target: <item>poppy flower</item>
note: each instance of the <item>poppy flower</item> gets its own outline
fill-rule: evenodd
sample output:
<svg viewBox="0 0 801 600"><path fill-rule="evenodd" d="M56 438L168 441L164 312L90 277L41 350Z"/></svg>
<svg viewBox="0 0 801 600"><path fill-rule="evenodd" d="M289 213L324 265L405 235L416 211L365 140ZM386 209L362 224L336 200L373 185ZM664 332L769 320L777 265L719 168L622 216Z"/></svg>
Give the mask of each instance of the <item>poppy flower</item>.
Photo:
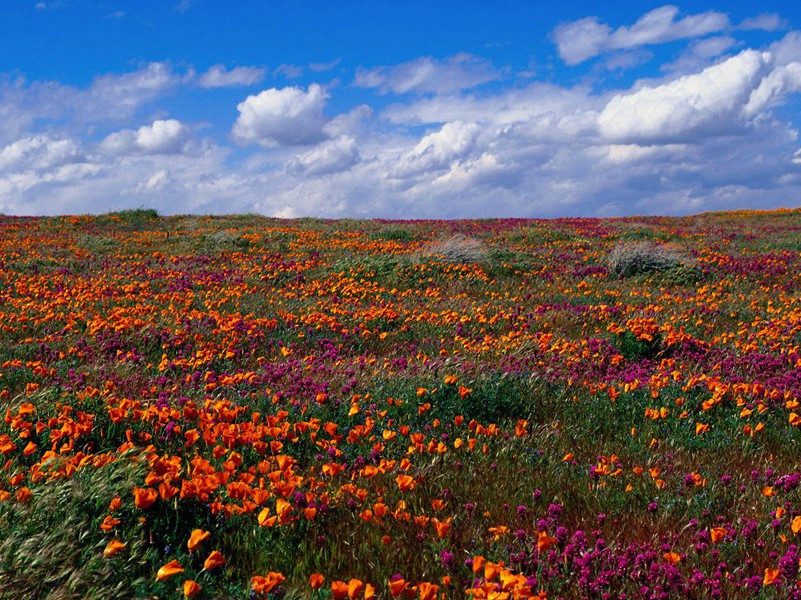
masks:
<svg viewBox="0 0 801 600"><path fill-rule="evenodd" d="M269 572L266 577L264 576L254 576L251 581L251 585L254 592L258 594L265 594L269 593L283 582L285 579L284 575L279 572Z"/></svg>
<svg viewBox="0 0 801 600"><path fill-rule="evenodd" d="M157 490L150 488L134 488L133 492L135 501L135 506L144 511L154 504L158 496Z"/></svg>
<svg viewBox="0 0 801 600"><path fill-rule="evenodd" d="M353 578L348 583L348 598L351 600L356 600L361 598L364 588L364 583L360 580Z"/></svg>
<svg viewBox="0 0 801 600"><path fill-rule="evenodd" d="M120 523L119 519L114 518L112 515L107 515L104 520L100 527L104 532L108 532L112 530L116 525Z"/></svg>
<svg viewBox="0 0 801 600"><path fill-rule="evenodd" d="M764 586L768 586L773 584L778 578L779 574L779 569L774 569L766 568L764 573L763 584Z"/></svg>
<svg viewBox="0 0 801 600"><path fill-rule="evenodd" d="M440 586L427 582L423 582L418 585L419 600L435 600Z"/></svg>
<svg viewBox="0 0 801 600"><path fill-rule="evenodd" d="M408 475L402 474L396 477L396 482L399 488L403 492L408 491L414 489L415 485L415 481L413 477Z"/></svg>
<svg viewBox="0 0 801 600"><path fill-rule="evenodd" d="M125 544L120 541L115 539L110 542L109 543L104 550L103 555L107 558L112 557L125 547Z"/></svg>
<svg viewBox="0 0 801 600"><path fill-rule="evenodd" d="M348 595L349 586L346 582L337 580L339 581L331 581L331 592L334 600L344 600Z"/></svg>
<svg viewBox="0 0 801 600"><path fill-rule="evenodd" d="M183 591L184 597L189 598L193 598L201 590L201 586L196 582L192 580L185 580L183 584Z"/></svg>
<svg viewBox="0 0 801 600"><path fill-rule="evenodd" d="M226 560L220 552L215 550L208 556L204 562L204 569L209 571L226 564Z"/></svg>
<svg viewBox="0 0 801 600"><path fill-rule="evenodd" d="M390 593L393 597L397 597L405 591L408 586L408 582L406 582L403 578L399 578L389 582Z"/></svg>
<svg viewBox="0 0 801 600"><path fill-rule="evenodd" d="M172 577L177 574L184 572L184 570L181 566L177 560L173 560L168 563L164 565L158 570L156 578L159 581L164 581Z"/></svg>
<svg viewBox="0 0 801 600"><path fill-rule="evenodd" d="M318 573L314 573L310 575L309 580L310 585L313 590L317 590L324 584L325 578L322 574Z"/></svg>
<svg viewBox="0 0 801 600"><path fill-rule="evenodd" d="M207 531L200 529L194 529L191 533L187 545L189 551L193 552L198 549L198 548L202 542L210 537L211 533Z"/></svg>

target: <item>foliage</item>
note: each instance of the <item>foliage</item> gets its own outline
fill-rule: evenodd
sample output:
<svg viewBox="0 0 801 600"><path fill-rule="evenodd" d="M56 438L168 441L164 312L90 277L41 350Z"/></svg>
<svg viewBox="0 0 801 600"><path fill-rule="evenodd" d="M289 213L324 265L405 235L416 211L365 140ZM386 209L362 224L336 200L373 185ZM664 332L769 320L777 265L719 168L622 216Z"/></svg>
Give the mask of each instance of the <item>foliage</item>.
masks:
<svg viewBox="0 0 801 600"><path fill-rule="evenodd" d="M425 600L450 598L797 598L801 528L801 378L799 211L718 213L679 218L383 222L270 219L256 215L162 217L145 209L97 216L0 219L0 598L403 598Z"/></svg>

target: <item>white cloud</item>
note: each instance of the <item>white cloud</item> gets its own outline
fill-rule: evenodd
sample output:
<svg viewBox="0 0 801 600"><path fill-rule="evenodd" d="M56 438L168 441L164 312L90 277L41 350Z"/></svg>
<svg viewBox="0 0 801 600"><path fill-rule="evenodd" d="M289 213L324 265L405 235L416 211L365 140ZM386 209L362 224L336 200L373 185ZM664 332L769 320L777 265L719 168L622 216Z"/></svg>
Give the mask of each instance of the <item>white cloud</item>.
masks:
<svg viewBox="0 0 801 600"><path fill-rule="evenodd" d="M481 130L478 124L456 121L444 125L438 130L424 136L414 148L404 154L390 171L393 176L407 177L425 172L429 173L448 168L454 163L467 156L475 148L477 139Z"/></svg>
<svg viewBox="0 0 801 600"><path fill-rule="evenodd" d="M369 88L377 88L381 94L391 92L396 94L415 93L445 93L472 88L484 83L499 79L500 75L490 61L465 53L460 53L442 60L435 59L431 57L423 57L390 67L382 66L371 69L357 69L355 84L360 87Z"/></svg>
<svg viewBox="0 0 801 600"><path fill-rule="evenodd" d="M297 156L290 160L287 166L287 172L297 176L313 176L326 175L342 171L351 167L359 161L360 155L356 141L352 138L344 136L322 142L308 152Z"/></svg>
<svg viewBox="0 0 801 600"><path fill-rule="evenodd" d="M263 80L266 73L266 69L257 67L250 67L242 66L227 70L223 64L217 64L209 68L206 72L202 74L198 80L198 85L203 88L214 88L236 86L248 86L253 85Z"/></svg>
<svg viewBox="0 0 801 600"><path fill-rule="evenodd" d="M267 147L274 146L289 146L313 144L321 141L327 137L323 130L326 121L323 111L328 94L319 84L311 84L306 91L298 87L272 88L250 96L236 106L240 114L232 129L232 138L240 144L250 144L257 143Z"/></svg>
<svg viewBox="0 0 801 600"><path fill-rule="evenodd" d="M598 117L598 123L601 134L607 139L622 142L668 143L686 141L694 137L718 134L737 128L736 117L763 76L767 74L771 57L770 53L747 50L721 63L694 74L654 87L645 87L632 93L618 94L611 99Z"/></svg>
<svg viewBox="0 0 801 600"><path fill-rule="evenodd" d="M774 102L779 101L787 94L801 91L801 62L794 62L787 65L781 65L768 74L752 92L743 110L744 115L751 116L763 111Z"/></svg>
<svg viewBox="0 0 801 600"><path fill-rule="evenodd" d="M676 75L688 74L698 72L709 66L719 57L737 45L737 40L730 36L714 36L692 41L676 60L662 65L659 70Z"/></svg>
<svg viewBox="0 0 801 600"><path fill-rule="evenodd" d="M100 143L101 150L113 154L172 154L184 152L187 148L191 136L187 127L179 121L172 119L166 120L157 120L148 126L142 126L136 130L130 129L123 130L109 135Z"/></svg>
<svg viewBox="0 0 801 600"><path fill-rule="evenodd" d="M778 15L774 13L765 13L756 17L744 19L740 24L738 28L742 30L754 30L773 31L784 28L787 26L786 22Z"/></svg>
<svg viewBox="0 0 801 600"><path fill-rule="evenodd" d="M83 160L82 153L73 140L67 139L54 139L47 135L40 134L34 136L22 138L6 146L0 150L0 172L50 169Z"/></svg>
<svg viewBox="0 0 801 600"><path fill-rule="evenodd" d="M552 34L561 58L569 65L575 65L595 56L611 51L701 36L726 29L729 25L728 17L722 13L711 11L685 17L677 20L679 9L671 4L654 9L645 14L630 27L620 27L614 31L606 24L600 22L597 17L589 17L557 26Z"/></svg>

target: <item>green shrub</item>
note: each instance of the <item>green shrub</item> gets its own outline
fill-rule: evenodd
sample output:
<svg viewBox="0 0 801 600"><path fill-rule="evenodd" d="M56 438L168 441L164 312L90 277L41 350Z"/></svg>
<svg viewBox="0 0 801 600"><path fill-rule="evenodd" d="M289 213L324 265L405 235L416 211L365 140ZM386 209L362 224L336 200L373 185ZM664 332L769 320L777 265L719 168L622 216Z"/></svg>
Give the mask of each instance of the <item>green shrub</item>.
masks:
<svg viewBox="0 0 801 600"><path fill-rule="evenodd" d="M667 271L683 266L686 261L678 252L669 247L650 242L638 242L630 244L619 244L614 247L606 259L610 272L622 278L648 273Z"/></svg>

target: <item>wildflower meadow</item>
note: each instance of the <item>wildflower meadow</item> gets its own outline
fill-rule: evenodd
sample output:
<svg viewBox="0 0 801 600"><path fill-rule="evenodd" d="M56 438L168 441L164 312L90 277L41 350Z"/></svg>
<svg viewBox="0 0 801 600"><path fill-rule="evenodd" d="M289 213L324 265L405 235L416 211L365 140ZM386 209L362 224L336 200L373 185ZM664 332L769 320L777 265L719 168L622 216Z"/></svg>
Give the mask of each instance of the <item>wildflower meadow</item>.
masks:
<svg viewBox="0 0 801 600"><path fill-rule="evenodd" d="M432 221L282 220L253 216L164 216L142 209L90 217L0 217L0 598L84 598L511 599L801 598L801 210L711 213L681 218Z"/></svg>

